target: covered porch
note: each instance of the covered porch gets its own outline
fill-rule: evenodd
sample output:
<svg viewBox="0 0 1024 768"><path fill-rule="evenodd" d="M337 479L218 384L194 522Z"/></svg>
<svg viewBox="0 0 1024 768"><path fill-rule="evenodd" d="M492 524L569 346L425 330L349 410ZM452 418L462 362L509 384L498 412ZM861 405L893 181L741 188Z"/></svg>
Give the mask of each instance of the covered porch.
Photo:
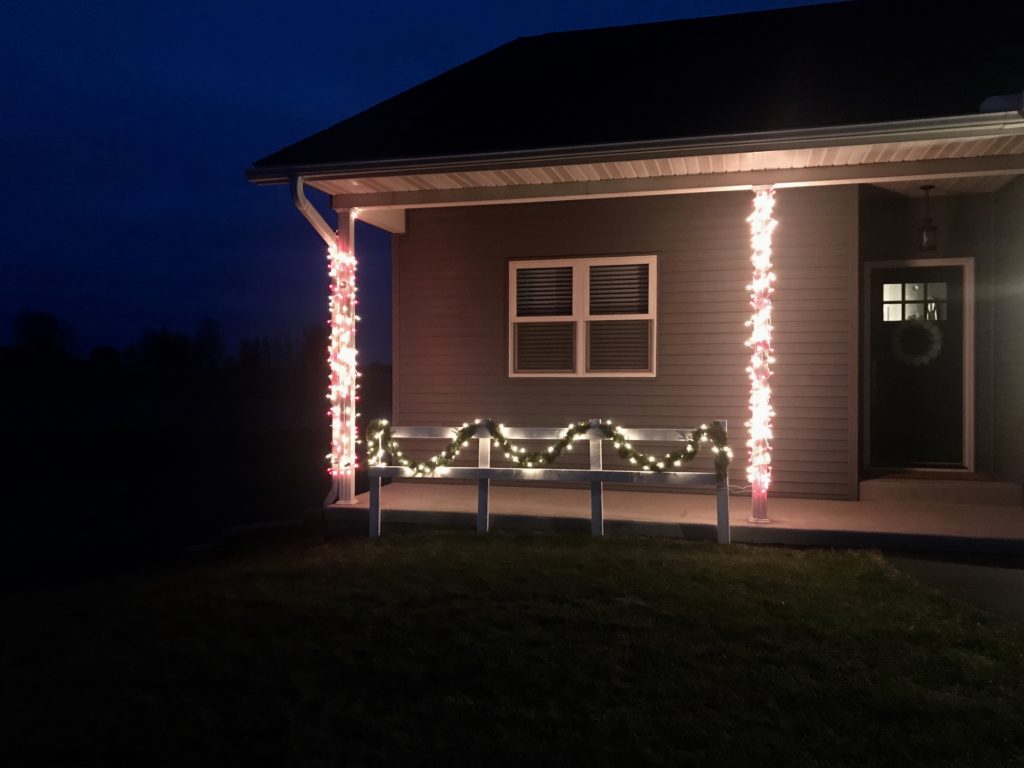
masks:
<svg viewBox="0 0 1024 768"><path fill-rule="evenodd" d="M974 25L978 14L926 18L932 38L867 4L851 3L798 12L812 30L825 18L865 31L888 56L864 56L862 43L792 35L791 15L734 16L543 36L515 41L256 162L247 175L259 184L290 184L295 203L327 244L331 281L330 490L326 505L357 505L356 477L369 463L356 453L365 423L385 415L398 427L451 430L473 418L537 429L585 418L643 430L720 420L729 424L733 481L746 475L750 514L782 532L799 509L829 509L827 520L792 523L793 530L850 530L868 533L957 535L962 524L982 538L991 532L978 518L984 482L1024 483L1024 353L1018 340L1024 335L1024 107L1010 46L987 46L985 57L963 44L969 28L980 41L1006 29ZM357 413L356 222L392 233L392 412ZM939 507L912 493L892 511L846 513L846 504L875 503L861 494L862 482L907 471L955 472L976 479L973 502L950 527L916 524L917 511ZM785 55L761 58L756 77L721 64L721 39L744 40L757 51L770 28L789 41ZM604 55L612 38L649 65L635 72ZM327 196L338 225L328 224L305 197L306 188ZM647 55L679 48L694 66ZM445 504L422 501L414 511L450 510ZM524 486L522 500L551 493ZM629 106L608 101L611 84ZM732 511L747 520L746 502L737 500ZM704 502L675 499L674 511ZM940 38L950 55L933 57Z"/></svg>
<svg viewBox="0 0 1024 768"><path fill-rule="evenodd" d="M986 483L984 488L965 480L929 481L908 480L894 490L883 485L863 488L860 501L846 501L776 497L772 501L772 526L751 525L749 505L733 504L730 515L733 542L834 547L882 547L892 549L948 551L1024 555L1024 511L1017 486L1007 483ZM712 541L715 537L716 506L714 494L677 493L609 489L604 492L606 530L611 534L674 537ZM430 480L404 480L385 485L381 491L384 535L393 530L423 527L474 528L477 498L475 484ZM570 488L497 485L491 488L492 530L551 530L590 533L590 496L587 488ZM365 534L370 494L358 494L355 505L330 505L325 509L328 529ZM902 496L907 482L923 484L912 501Z"/></svg>
<svg viewBox="0 0 1024 768"><path fill-rule="evenodd" d="M477 416L533 425L559 423L567 416L609 416L641 430L727 416L733 446L747 445L754 401L764 405L760 442L775 449L770 531L745 525L752 515L767 519L764 506L737 498L732 510L735 541L828 545L953 546L960 540L1014 547L1024 536L1024 513L1017 484L1015 504L989 504L978 483L961 483L971 503L953 506L938 498L869 499L861 494L862 480L917 463L879 461L868 449L872 360L866 344L876 314L867 266L892 267L920 259L922 219L938 221L939 242L927 248L929 261L977 264L978 288L963 288L963 341L956 356L961 406L951 410L959 455L936 468L1020 482L1017 445L1016 350L1011 348L1018 311L1013 293L994 289L1011 283L1018 269L1020 233L1012 222L1021 205L1024 122L1004 114L915 122L866 133L779 139L778 149L690 148L665 161L657 157L601 162L589 157L570 166L517 162L497 175L477 170L428 174L333 171L290 178L295 203L328 244L331 281L330 408L332 427L330 515L338 521L365 517L366 497L357 497L356 414L356 220L393 233L394 390L391 419L402 427L451 426ZM646 382L615 378L520 379L512 374L509 261L550 259L555 254L652 253L661 260L659 320L652 345L662 348ZM714 521L713 497L608 491L608 530L701 537ZM495 525L587 526L586 490L526 487L494 489ZM454 521L473 514L473 491L432 479L427 484L386 486L382 500L386 522ZM758 400L742 323L762 316L751 289L770 285L776 313L767 305L763 353L771 358L771 336L779 338L771 399ZM779 192L778 281L758 264L758 242L749 229L751 205L765 189ZM304 185L329 195L339 220L335 231L304 198ZM731 474L742 478L752 457L740 447ZM930 214L922 189L935 189Z"/></svg>

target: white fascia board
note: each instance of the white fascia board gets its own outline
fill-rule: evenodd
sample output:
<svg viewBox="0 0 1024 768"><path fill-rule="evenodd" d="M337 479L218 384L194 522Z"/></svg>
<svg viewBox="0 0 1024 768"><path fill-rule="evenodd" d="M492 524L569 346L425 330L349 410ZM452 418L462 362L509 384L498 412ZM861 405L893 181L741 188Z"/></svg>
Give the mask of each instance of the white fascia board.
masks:
<svg viewBox="0 0 1024 768"><path fill-rule="evenodd" d="M1024 154L989 156L804 168L727 172L671 176L512 186L334 195L331 203L336 209L359 205L363 211L373 208L394 208L398 209L505 204L714 192L740 191L768 185L778 188L845 185L996 175L1024 175Z"/></svg>
<svg viewBox="0 0 1024 768"><path fill-rule="evenodd" d="M1024 133L1024 117L1016 111L902 121L768 132L716 135L678 139L599 145L587 145L520 151L417 158L403 158L357 163L342 163L251 169L246 174L251 181L262 184L283 183L296 176L302 176L309 180L320 180L434 173L448 173L545 165L578 164L706 155L894 142L1011 135Z"/></svg>

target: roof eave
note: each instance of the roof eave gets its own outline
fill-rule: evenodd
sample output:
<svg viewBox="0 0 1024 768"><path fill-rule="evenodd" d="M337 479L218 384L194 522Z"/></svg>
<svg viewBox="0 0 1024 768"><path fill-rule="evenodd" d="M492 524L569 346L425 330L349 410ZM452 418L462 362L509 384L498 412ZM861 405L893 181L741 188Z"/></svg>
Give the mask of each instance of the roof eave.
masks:
<svg viewBox="0 0 1024 768"><path fill-rule="evenodd" d="M360 162L250 167L245 174L255 184L280 184L300 176L308 180L353 178L428 173L453 173L477 170L565 164L621 161L738 152L757 152L791 149L934 139L964 138L1024 132L1024 114L1012 111L831 127L750 133L723 134L677 139L595 145L587 145L504 152L393 159Z"/></svg>

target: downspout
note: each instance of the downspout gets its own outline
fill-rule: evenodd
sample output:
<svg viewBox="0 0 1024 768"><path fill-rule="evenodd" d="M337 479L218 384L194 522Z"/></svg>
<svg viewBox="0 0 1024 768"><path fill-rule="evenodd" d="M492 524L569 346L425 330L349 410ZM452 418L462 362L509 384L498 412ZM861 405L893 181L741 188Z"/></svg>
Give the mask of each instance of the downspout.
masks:
<svg viewBox="0 0 1024 768"><path fill-rule="evenodd" d="M304 177L297 176L290 179L290 188L293 203L297 209L307 220L329 247L337 244L337 236L305 195L304 190Z"/></svg>
<svg viewBox="0 0 1024 768"><path fill-rule="evenodd" d="M290 178L290 189L293 203L327 245L331 290L329 303L331 332L328 348L330 383L327 397L330 402L331 434L330 473L332 481L323 505L350 505L355 503L356 439L357 368L356 363L355 329L357 318L355 311L356 301L354 235L355 218L354 211L347 212L348 227L341 226L335 233L304 194L304 180L301 175Z"/></svg>

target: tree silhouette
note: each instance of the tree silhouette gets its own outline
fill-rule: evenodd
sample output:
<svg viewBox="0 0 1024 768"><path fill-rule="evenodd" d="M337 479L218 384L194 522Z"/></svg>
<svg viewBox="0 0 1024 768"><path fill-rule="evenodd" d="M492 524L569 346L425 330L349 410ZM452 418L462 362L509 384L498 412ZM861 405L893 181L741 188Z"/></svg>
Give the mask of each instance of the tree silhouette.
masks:
<svg viewBox="0 0 1024 768"><path fill-rule="evenodd" d="M300 343L298 354L298 365L305 370L313 370L318 371L322 369L326 376L327 347L330 335L329 327L325 324L318 324L307 329L304 333Z"/></svg>
<svg viewBox="0 0 1024 768"><path fill-rule="evenodd" d="M144 366L161 369L185 369L194 367L197 357L193 341L187 335L162 329L158 331L145 331L135 351L138 359Z"/></svg>
<svg viewBox="0 0 1024 768"><path fill-rule="evenodd" d="M194 335L195 352L199 366L208 369L221 367L225 359L225 344L222 330L220 324L211 318L204 318L200 323Z"/></svg>
<svg viewBox="0 0 1024 768"><path fill-rule="evenodd" d="M261 337L247 338L242 339L239 345L239 362L243 367L254 368L278 368L291 367L293 360L293 351L291 342L287 339L278 337L262 336Z"/></svg>
<svg viewBox="0 0 1024 768"><path fill-rule="evenodd" d="M23 310L15 318L12 324L15 348L39 357L61 358L70 356L71 334L67 326L51 313Z"/></svg>

